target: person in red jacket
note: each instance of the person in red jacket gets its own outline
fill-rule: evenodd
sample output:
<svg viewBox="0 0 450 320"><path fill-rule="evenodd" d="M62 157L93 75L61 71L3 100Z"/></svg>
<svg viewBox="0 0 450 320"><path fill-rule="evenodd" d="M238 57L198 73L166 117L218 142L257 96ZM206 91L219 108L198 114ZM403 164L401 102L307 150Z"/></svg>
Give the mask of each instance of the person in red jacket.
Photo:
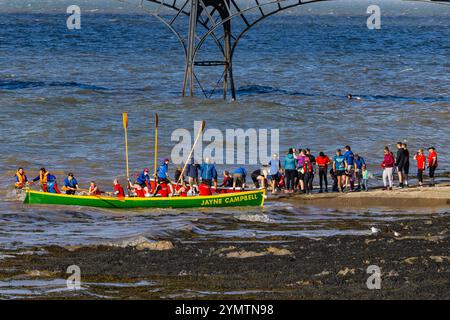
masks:
<svg viewBox="0 0 450 320"><path fill-rule="evenodd" d="M438 159L437 154L434 147L429 147L428 150L429 154L428 155L428 163L430 182L430 186L435 186L434 180L435 172L436 169L438 165Z"/></svg>
<svg viewBox="0 0 450 320"><path fill-rule="evenodd" d="M328 167L331 163L331 161L328 156L323 153L325 152L320 152L318 157L316 158L316 162L318 167L320 186L319 194L323 192L323 182L325 186L325 192L328 192L328 183L327 179Z"/></svg>
<svg viewBox="0 0 450 320"><path fill-rule="evenodd" d="M417 153L415 154L414 159L415 160L417 161L417 178L419 182L419 186L422 186L423 184L423 174L425 170L426 166L426 158L424 154L424 150L423 149L419 149Z"/></svg>
<svg viewBox="0 0 450 320"><path fill-rule="evenodd" d="M384 149L384 158L382 164L381 162L381 166L383 169L383 182L384 186L383 190L392 190L393 184L393 169L395 162L394 157L392 153L387 146Z"/></svg>
<svg viewBox="0 0 450 320"><path fill-rule="evenodd" d="M125 197L125 193L123 188L120 184L119 180L115 179L114 182L114 194L119 198L123 198Z"/></svg>

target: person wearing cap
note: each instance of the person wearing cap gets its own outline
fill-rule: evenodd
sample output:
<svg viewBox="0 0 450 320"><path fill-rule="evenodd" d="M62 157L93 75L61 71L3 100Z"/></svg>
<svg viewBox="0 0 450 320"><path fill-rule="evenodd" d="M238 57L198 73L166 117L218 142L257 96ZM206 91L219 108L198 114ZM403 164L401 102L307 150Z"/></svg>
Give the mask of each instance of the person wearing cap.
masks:
<svg viewBox="0 0 450 320"><path fill-rule="evenodd" d="M152 189L151 186L150 178L149 173L149 169L147 168L145 168L141 174L140 174L136 180L136 184L138 185L145 191L146 195L149 195Z"/></svg>
<svg viewBox="0 0 450 320"><path fill-rule="evenodd" d="M72 172L69 172L67 177L65 178L64 183L64 189L68 195L74 195L78 188L79 188L78 183Z"/></svg>
<svg viewBox="0 0 450 320"><path fill-rule="evenodd" d="M432 146L428 148L429 155L428 153L428 163L430 182L430 186L435 186L434 178L435 176L435 171L438 166L438 160L437 153L435 147Z"/></svg>

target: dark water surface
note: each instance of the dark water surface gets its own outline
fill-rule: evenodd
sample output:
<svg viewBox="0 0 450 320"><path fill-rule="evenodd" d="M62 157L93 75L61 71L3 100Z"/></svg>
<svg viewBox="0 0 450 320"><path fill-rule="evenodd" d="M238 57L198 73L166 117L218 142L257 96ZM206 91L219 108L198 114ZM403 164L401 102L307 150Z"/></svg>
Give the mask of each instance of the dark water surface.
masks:
<svg viewBox="0 0 450 320"><path fill-rule="evenodd" d="M206 100L179 97L183 70L182 50L174 37L152 18L142 15L85 14L81 31L68 31L65 26L66 15L40 14L0 14L0 246L9 247L55 244L96 243L140 235L198 241L218 237L262 240L270 236L329 235L339 233L362 233L377 221L413 215L418 212L380 209L329 210L310 207L294 208L286 204L270 203L263 209L233 210L167 210L122 212L83 208L26 207L18 203L11 187L14 171L19 164L25 166L29 177L35 176L39 167L46 166L62 180L69 170L75 172L82 186L94 179L107 190L113 178L124 176L124 152L121 112L129 112L130 166L133 173L153 164L153 114L158 111L160 118L160 157L168 156L175 143L170 141L171 132L178 127L193 131L193 120L205 119L208 127L223 130L230 128L280 128L280 150L283 154L290 146L310 147L315 153L322 150L330 154L336 148L348 144L365 157L372 172L379 173L383 146L406 140L412 152L421 147L436 146L440 159L440 175L448 171L449 150L450 26L448 16L430 17L384 17L381 31L368 31L365 16L274 16L253 30L240 43L234 59L238 101ZM220 73L209 75L199 70L200 78L213 85ZM362 97L362 101L348 101L345 97L349 92Z"/></svg>

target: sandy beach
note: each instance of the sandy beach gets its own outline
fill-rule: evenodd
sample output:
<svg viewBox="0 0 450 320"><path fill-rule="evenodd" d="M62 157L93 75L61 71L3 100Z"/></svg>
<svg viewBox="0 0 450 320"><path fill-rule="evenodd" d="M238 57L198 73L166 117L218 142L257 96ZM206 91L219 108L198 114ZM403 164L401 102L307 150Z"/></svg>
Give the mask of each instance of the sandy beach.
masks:
<svg viewBox="0 0 450 320"><path fill-rule="evenodd" d="M291 195L280 194L274 196L277 200L291 202L299 205L303 204L319 206L323 206L370 207L386 207L399 208L430 207L444 207L450 205L450 187L448 183L444 183L432 188L427 186L421 187L416 186L402 189L395 188L391 191L384 191L380 188L374 189L367 192L331 193L327 193L308 195L297 194Z"/></svg>

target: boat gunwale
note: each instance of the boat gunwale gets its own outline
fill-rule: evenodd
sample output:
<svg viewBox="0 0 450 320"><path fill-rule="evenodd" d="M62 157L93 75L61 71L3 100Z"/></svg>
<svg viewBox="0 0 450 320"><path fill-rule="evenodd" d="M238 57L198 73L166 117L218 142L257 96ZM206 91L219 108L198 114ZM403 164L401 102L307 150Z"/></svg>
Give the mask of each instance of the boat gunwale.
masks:
<svg viewBox="0 0 450 320"><path fill-rule="evenodd" d="M266 193L264 189L255 190L238 192L234 193L226 193L214 195L202 196L190 196L184 197L180 196L172 197L147 197L143 198L139 197L128 197L122 198L102 196L85 196L77 195L57 194L39 191L33 190L28 190L26 191L28 198L33 194L54 197L77 199L117 201L121 202L132 201L151 201L172 200L181 201L199 199L212 199L232 197L246 195L262 193L262 200L261 207L264 203Z"/></svg>

